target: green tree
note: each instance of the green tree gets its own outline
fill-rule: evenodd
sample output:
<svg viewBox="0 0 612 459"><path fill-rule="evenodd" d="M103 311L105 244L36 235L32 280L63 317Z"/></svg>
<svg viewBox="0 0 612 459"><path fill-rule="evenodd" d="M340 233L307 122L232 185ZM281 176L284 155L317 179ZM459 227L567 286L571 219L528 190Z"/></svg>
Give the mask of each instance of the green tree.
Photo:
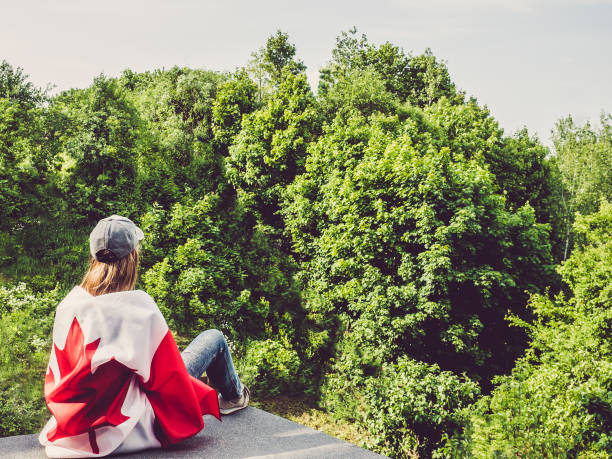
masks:
<svg viewBox="0 0 612 459"><path fill-rule="evenodd" d="M530 136L526 129L522 129L510 136L505 136L497 121L493 118L486 107L480 107L473 98L462 104L455 104L443 99L425 109L433 123L438 127L444 143L448 145L452 154L460 153L469 158L476 158L487 164L489 171L495 175L495 183L498 192L506 198L506 204L510 210L515 211L527 203L534 208L537 221L551 225L551 237L555 259L560 260L562 249L563 211L559 203L561 187L559 183L557 164L549 158L549 150L535 137Z"/></svg>
<svg viewBox="0 0 612 459"><path fill-rule="evenodd" d="M42 211L48 203L46 197L49 191L50 174L54 166L55 151L47 136L50 130L49 121L42 105L46 98L45 93L27 81L27 77L19 67L15 69L4 60L0 65L0 229L4 231L13 231L21 224L32 221L38 213Z"/></svg>
<svg viewBox="0 0 612 459"><path fill-rule="evenodd" d="M553 141L555 149L554 159L560 171L562 184L561 201L563 208L564 243L563 252L563 260L569 256L572 240L571 229L575 212L586 214L595 212L600 198L612 199L612 135L611 116L602 114L600 130L593 128L588 122L581 126L576 125L571 116L558 121L553 131Z"/></svg>
<svg viewBox="0 0 612 459"><path fill-rule="evenodd" d="M37 275L41 269L40 259L51 254L56 255L54 244L60 231L57 218L65 209L64 201L57 187L58 178L60 137L62 118L47 106L48 100L45 92L33 86L20 68L14 68L4 61L0 66L0 266L9 277L23 278Z"/></svg>
<svg viewBox="0 0 612 459"><path fill-rule="evenodd" d="M305 161L307 144L316 136L319 129L319 118L316 111L314 97L311 92L305 74L296 75L285 69L282 80L278 89L262 108L244 117L241 130L229 150L229 156L226 161L226 171L229 182L237 189L240 200L246 207L253 210L261 221L277 229L282 228L282 219L277 215L279 198L282 191L303 169Z"/></svg>
<svg viewBox="0 0 612 459"><path fill-rule="evenodd" d="M246 71L242 70L237 72L219 88L212 109L212 127L216 142L225 150L229 147L240 130L243 117L252 112L257 108L256 97L257 91L257 87L254 82L250 79Z"/></svg>
<svg viewBox="0 0 612 459"><path fill-rule="evenodd" d="M302 61L295 59L296 51L295 45L289 42L289 35L278 29L276 33L268 38L265 47L260 50L260 54L264 67L267 71L272 79L276 84L280 83L283 69L288 66L290 71L295 74L298 74L305 71L306 67Z"/></svg>
<svg viewBox="0 0 612 459"><path fill-rule="evenodd" d="M437 60L429 48L422 54L411 58L410 63L410 71L407 80L404 84L408 93L407 99L414 105L423 106L431 105L441 98L445 97L454 102L461 102L463 98L462 94L457 94L454 83L452 83L445 63Z"/></svg>
<svg viewBox="0 0 612 459"><path fill-rule="evenodd" d="M324 97L319 97L319 106L325 118L331 120L338 116L345 119L357 112L365 116L380 113L391 114L397 112L400 102L398 98L387 90L384 82L377 72L371 69L357 69L339 76L334 85L327 89Z"/></svg>
<svg viewBox="0 0 612 459"><path fill-rule="evenodd" d="M351 117L346 123L337 119L310 149L304 170L287 189L282 210L301 267L300 278L305 286L305 305L312 321L329 332L329 342L336 345L323 395L332 410L340 410L352 400L361 401L367 378L378 376L384 367L404 357L440 366L444 370L466 373L486 386L491 375L508 370L525 345L525 336L510 330L503 320L508 309L525 318L526 291L543 291L553 276L547 225L537 224L533 210L528 204L511 212L480 155L469 158L445 144L434 124L436 120L414 107L403 122L396 116ZM324 359L325 350L314 359ZM346 381L347 385L334 384L337 380Z"/></svg>
<svg viewBox="0 0 612 459"><path fill-rule="evenodd" d="M124 84L135 87L128 95L143 121L139 142L138 165L138 185L145 203L157 202L166 209L186 195L196 198L210 191L218 191L226 185L223 176L223 152L219 149L215 139L214 107L219 87L228 77L216 72L175 67L169 70L152 72L128 77L124 74Z"/></svg>
<svg viewBox="0 0 612 459"><path fill-rule="evenodd" d="M519 351L521 348L502 321L507 309L522 312L526 299L523 291L543 289L551 278L552 270L546 226L536 223L533 210L528 205L508 213L503 199L497 192L493 177L478 160L452 155L448 147L435 146L430 134L419 129L417 116L402 123L397 118L378 116L368 123L362 118L352 118L347 125L336 124L310 150L305 172L290 185L283 206L286 225L292 236L296 255L303 261L308 285L326 298L319 306L342 317L352 330L360 327L360 321L377 332L370 336L373 356L387 352L383 360L409 350L413 357L460 371L493 372L504 368L496 356Z"/></svg>
<svg viewBox="0 0 612 459"><path fill-rule="evenodd" d="M287 70L295 75L299 74L305 71L306 67L302 61L295 59L296 51L295 45L289 42L289 37L287 33L278 30L275 34L268 37L265 46L261 48L256 52L252 53L252 58L249 64L248 69L258 84L259 102L262 103L268 96L272 92L273 88L278 88L282 79L283 69L287 68Z"/></svg>
<svg viewBox="0 0 612 459"><path fill-rule="evenodd" d="M22 104L29 107L33 107L45 101L46 99L45 91L35 87L32 83L28 81L28 77L20 67L15 68L10 65L7 61L3 60L0 64L0 97Z"/></svg>
<svg viewBox="0 0 612 459"><path fill-rule="evenodd" d="M54 109L62 113L67 121L61 137L62 143L62 167L60 173L60 186L71 212L76 220L82 219L80 223L89 224L113 213L132 215L138 210L135 184L137 173L139 135L141 130L140 117L135 107L130 102L125 92L115 80L100 76L95 79L93 85L85 90L71 90L60 95L53 101Z"/></svg>
<svg viewBox="0 0 612 459"><path fill-rule="evenodd" d="M560 262L563 256L563 235L564 229L563 216L564 212L561 197L563 189L557 164L555 160L551 158L550 151L534 136L530 136L525 127L511 136L503 138L502 145L497 158L493 159L493 154L488 160L491 164L490 169L495 175L500 187L511 207L515 209L527 202L534 208L537 222L549 224L551 228L550 234L553 254L555 261Z"/></svg>
<svg viewBox="0 0 612 459"><path fill-rule="evenodd" d="M347 32L342 32L336 41L336 47L332 52L332 58L329 64L320 71L319 95L324 97L330 89L338 81L357 71L363 71L369 69L377 73L385 85L387 91L395 96L402 102L407 101L414 105L423 106L431 105L442 97L446 97L454 101L462 101L463 96L457 93L455 87L450 78L446 65L435 58L429 49L423 54L415 57L405 54L402 49L388 42L377 47L369 43L365 35L357 36L357 29L353 28Z"/></svg>

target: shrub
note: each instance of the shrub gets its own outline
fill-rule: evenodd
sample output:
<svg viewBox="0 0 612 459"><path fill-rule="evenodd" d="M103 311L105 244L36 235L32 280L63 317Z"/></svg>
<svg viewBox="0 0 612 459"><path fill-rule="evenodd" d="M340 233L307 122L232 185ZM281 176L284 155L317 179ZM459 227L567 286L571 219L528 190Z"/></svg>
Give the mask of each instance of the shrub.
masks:
<svg viewBox="0 0 612 459"><path fill-rule="evenodd" d="M346 379L343 374L331 373L325 382L323 390L325 402L344 418L352 419L364 427L376 440L367 447L393 457L430 456L433 448L437 445L443 433L452 433L460 431L464 423L465 414L461 410L475 401L480 392L478 385L465 377L460 377L451 372L443 371L436 365L431 365L402 356L395 364L385 363L378 374L361 378ZM339 413L338 406L343 407Z"/></svg>
<svg viewBox="0 0 612 459"><path fill-rule="evenodd" d="M31 433L41 428L48 414L43 397L43 384L50 346L55 306L61 298L61 291L57 289L41 294L34 294L23 284L0 287L0 358L0 436L4 436Z"/></svg>
<svg viewBox="0 0 612 459"><path fill-rule="evenodd" d="M267 397L289 392L295 392L303 387L303 380L300 376L301 358L286 339L275 340L270 338L265 340L251 341L246 344L246 352L243 358L239 360L238 369L241 379L257 397Z"/></svg>

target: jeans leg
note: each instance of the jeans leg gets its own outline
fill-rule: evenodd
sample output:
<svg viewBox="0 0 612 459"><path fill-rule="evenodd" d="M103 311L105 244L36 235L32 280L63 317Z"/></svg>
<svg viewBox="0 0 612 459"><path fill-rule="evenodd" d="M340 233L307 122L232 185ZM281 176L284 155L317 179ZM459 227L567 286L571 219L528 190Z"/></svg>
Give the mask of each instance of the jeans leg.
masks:
<svg viewBox="0 0 612 459"><path fill-rule="evenodd" d="M181 354L189 374L194 377L200 377L205 370L211 382L219 391L224 399L229 401L240 396L242 389L242 385L236 373L232 360L228 346L223 334L219 330L211 329L203 332L194 339Z"/></svg>

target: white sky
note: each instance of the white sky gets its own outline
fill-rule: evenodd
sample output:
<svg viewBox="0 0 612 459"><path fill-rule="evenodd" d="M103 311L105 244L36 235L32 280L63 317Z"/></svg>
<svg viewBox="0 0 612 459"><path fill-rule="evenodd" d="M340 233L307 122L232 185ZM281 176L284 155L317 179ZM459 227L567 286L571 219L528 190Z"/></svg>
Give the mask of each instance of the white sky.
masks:
<svg viewBox="0 0 612 459"><path fill-rule="evenodd" d="M612 112L612 0L435 0L425 1L401 0L312 0L308 1L280 0L223 1L171 0L52 0L0 0L0 59L23 68L36 85L54 84L57 91L75 87L87 87L100 72L115 77L125 68L140 71L177 65L216 70L232 70L247 63L251 53L263 45L267 37L279 28L288 32L308 70L309 81L315 87L319 68L329 60L337 34L355 25L374 43L391 42L414 54L419 54L429 47L437 57L446 60L452 77L458 87L487 105L508 134L525 125L549 145L550 130L557 119L571 113L576 121L597 120L601 111Z"/></svg>

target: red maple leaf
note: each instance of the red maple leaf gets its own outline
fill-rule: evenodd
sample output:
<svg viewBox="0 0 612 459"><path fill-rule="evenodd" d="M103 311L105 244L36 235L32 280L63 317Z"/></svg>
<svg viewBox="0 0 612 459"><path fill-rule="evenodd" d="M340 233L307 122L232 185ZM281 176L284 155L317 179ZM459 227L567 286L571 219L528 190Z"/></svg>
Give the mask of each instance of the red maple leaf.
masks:
<svg viewBox="0 0 612 459"><path fill-rule="evenodd" d="M91 371L92 358L100 343L100 338L84 346L84 334L75 316L67 337L65 347L61 351L54 343L54 348L60 373L59 382L55 386L55 377L50 368L45 380L44 392L47 404L58 425L47 433L47 438L51 441L66 437L88 433L92 451L97 454L99 450L96 439L95 429L105 426L116 426L129 419L120 412L125 399L133 373L133 370L118 362L114 358L98 367L93 375Z"/></svg>

